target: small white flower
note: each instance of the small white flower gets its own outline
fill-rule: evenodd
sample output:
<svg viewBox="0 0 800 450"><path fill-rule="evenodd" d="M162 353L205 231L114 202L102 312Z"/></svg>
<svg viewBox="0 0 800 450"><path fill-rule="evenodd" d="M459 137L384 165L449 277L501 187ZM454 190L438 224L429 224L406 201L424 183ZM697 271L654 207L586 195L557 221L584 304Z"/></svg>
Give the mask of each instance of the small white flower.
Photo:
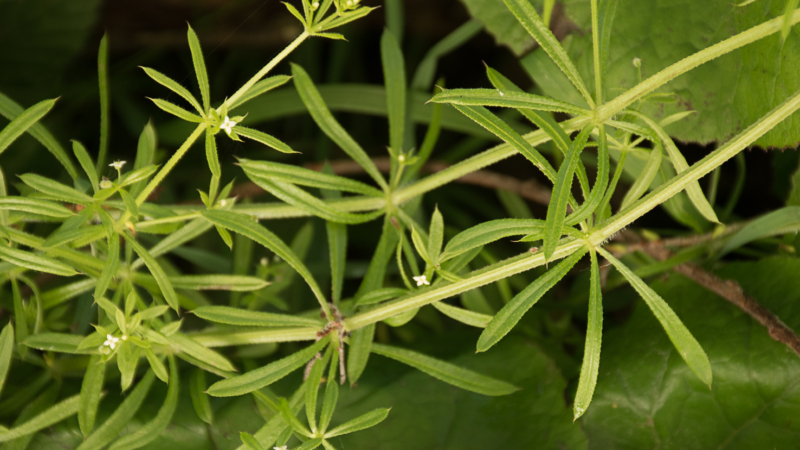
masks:
<svg viewBox="0 0 800 450"><path fill-rule="evenodd" d="M227 116L225 116L224 122L220 125L220 129L221 129L225 130L228 136L230 137L233 127L237 125L237 122L233 121Z"/></svg>
<svg viewBox="0 0 800 450"><path fill-rule="evenodd" d="M126 163L126 161L116 161L113 163L109 164L109 166L114 168L117 170L121 170L121 169Z"/></svg>
<svg viewBox="0 0 800 450"><path fill-rule="evenodd" d="M426 275L422 274L424 275L418 276L414 276L413 278L414 280L417 284L417 286L430 285L429 281L427 279Z"/></svg>
<svg viewBox="0 0 800 450"><path fill-rule="evenodd" d="M633 60L633 65L636 67L640 67L641 65L641 59L637 57L636 56Z"/></svg>
<svg viewBox="0 0 800 450"><path fill-rule="evenodd" d="M267 257L262 257L260 261L260 265L265 266L267 266L269 263L269 261Z"/></svg>
<svg viewBox="0 0 800 450"><path fill-rule="evenodd" d="M227 200L223 199L220 202L220 206L226 206L227 202Z"/></svg>
<svg viewBox="0 0 800 450"><path fill-rule="evenodd" d="M312 6L312 10L316 11L319 7L319 3L320 2L316 1L314 2L313 2L311 6Z"/></svg>
<svg viewBox="0 0 800 450"><path fill-rule="evenodd" d="M401 155L398 156L398 161L402 163L405 162L405 156L401 154Z"/></svg>
<svg viewBox="0 0 800 450"><path fill-rule="evenodd" d="M278 447L273 447L273 450L288 450L288 447L285 445Z"/></svg>
<svg viewBox="0 0 800 450"><path fill-rule="evenodd" d="M112 350L114 350L119 340L120 339L113 336L114 335L107 334L107 339L104 343L103 345L108 347Z"/></svg>

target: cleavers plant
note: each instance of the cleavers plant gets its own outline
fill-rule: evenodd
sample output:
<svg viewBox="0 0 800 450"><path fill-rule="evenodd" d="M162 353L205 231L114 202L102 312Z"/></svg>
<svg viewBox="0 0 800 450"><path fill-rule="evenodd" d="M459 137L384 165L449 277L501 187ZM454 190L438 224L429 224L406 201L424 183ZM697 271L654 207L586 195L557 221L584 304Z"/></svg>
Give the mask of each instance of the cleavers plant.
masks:
<svg viewBox="0 0 800 450"><path fill-rule="evenodd" d="M0 179L0 278L11 285L15 319L0 332L0 390L12 367L23 364L44 368L47 382L76 365L85 371L80 393L49 406L11 429L0 428L0 442L20 440L75 414L84 438L78 449L135 449L151 443L172 422L180 391L179 359L195 366L188 387L196 413L204 422L214 422L208 398L249 395L274 414L256 434L241 433L242 448L256 449L334 447L331 438L377 425L389 415L389 409L376 409L337 426L334 417L340 383L356 384L373 353L399 361L456 387L487 396L512 395L518 387L416 352L373 342L378 321L397 327L411 321L422 307L429 304L448 317L483 330L476 351L488 351L516 326L523 316L587 254L590 262L589 317L583 363L574 404L574 418L580 418L591 403L599 371L603 312L599 255L618 270L647 304L690 369L706 386L712 383L711 365L704 351L665 300L604 247L614 235L657 206L668 202L687 201L709 222L720 221L697 183L800 108L798 93L691 167L664 129L685 113L656 121L638 111L642 103L664 94L655 92L671 80L708 61L800 22L800 9L792 10L677 62L607 102L605 76L617 0L591 0L594 94L547 25L553 2L546 2L545 21L527 0L504 0L505 4L579 92L588 107L525 92L495 69L485 68L491 89L437 89L430 125L418 151L414 151L408 89L428 90L433 82L432 60L424 60L410 85L405 78L405 61L394 29L385 29L380 43L389 125L388 178L335 118L306 70L293 64L290 75L265 76L308 38L345 39L331 30L368 14L373 8L361 6L358 0L302 0L302 12L286 4L305 30L237 91L213 108L203 52L191 27L187 38L201 97L198 101L184 86L152 68L142 68L148 76L187 102L189 109L155 98L156 106L196 127L162 166L154 165L156 137L153 125L145 127L130 171L123 160L110 164L118 174L114 181L97 175L106 162L109 119L107 95L101 105L101 141L96 162L80 142L71 143L85 180L62 147L38 121L56 104L50 99L25 109L0 96L11 123L0 132L0 153L27 131L54 154L75 182L73 187L35 174L20 175L22 196L8 196L5 179ZM221 171L216 138L249 139L286 154L295 151L276 137L246 126L246 103L291 80L317 126L371 178L372 184L321 171L276 162L240 159L238 163L251 181L284 203L237 205L232 183L220 188ZM554 185L545 219L498 219L467 228L445 242L445 220L437 208L425 228L414 217L423 194L519 152ZM283 278L268 282L266 267L260 277L237 274L183 275L160 259L213 228L229 248L261 244L282 261ZM422 179L419 171L435 149L445 103L505 142ZM330 258L331 288L327 295L302 260L298 245L287 244L259 221L315 216L325 220ZM190 292L213 290L250 293L291 280L295 273L307 283L321 310L294 315L260 311L237 293L227 306L208 304ZM204 207L151 204L150 197L201 136L211 176L208 191L199 193ZM548 269L492 315L446 304L443 300L544 265ZM342 297L350 225L382 219L382 233L359 288L351 298ZM86 336L48 331L44 312L89 291L98 307L93 332ZM291 355L243 373L216 348L299 341L312 343ZM470 273L467 267L486 245L516 235L524 242L541 242L540 247ZM101 424L95 424L107 366L116 361L122 391L130 390L121 405ZM163 405L151 421L133 433L119 436L143 402L156 378L169 385ZM610 206L628 151L647 152L647 163L616 212ZM268 387L304 366L303 385L289 398L276 397ZM523 136L488 107L515 109L539 129ZM29 271L81 278L43 293ZM183 332L181 315L189 312L211 325L200 332ZM24 232L26 222L55 222L58 228L46 237ZM597 174L591 184L582 152L597 147ZM556 167L535 148L551 140L562 162ZM403 286L385 286L386 266L396 262ZM465 39L477 31L473 22L454 32L453 40ZM100 46L101 93L105 88L106 40ZM140 240L141 234L164 236L148 248ZM29 287L34 301L26 305L19 284ZM142 356L150 369L134 383ZM207 386L206 372L222 379ZM648 193L657 175L665 182ZM558 123L553 113L572 117ZM302 187L320 189L319 197Z"/></svg>

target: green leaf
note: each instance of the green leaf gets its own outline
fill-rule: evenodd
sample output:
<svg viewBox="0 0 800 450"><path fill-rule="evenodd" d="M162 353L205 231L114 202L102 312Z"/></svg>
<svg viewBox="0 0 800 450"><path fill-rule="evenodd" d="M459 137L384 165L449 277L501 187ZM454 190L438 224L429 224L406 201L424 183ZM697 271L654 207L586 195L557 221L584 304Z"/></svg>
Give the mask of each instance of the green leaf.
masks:
<svg viewBox="0 0 800 450"><path fill-rule="evenodd" d="M131 386L139 360L141 349L129 343L120 341L119 346L116 352L117 358L117 364L121 376L120 380L121 388L123 392ZM121 310L117 309L117 316L116 321L122 332L126 334L125 324L126 324L124 315Z"/></svg>
<svg viewBox="0 0 800 450"><path fill-rule="evenodd" d="M519 389L506 382L495 379L413 351L372 343L372 352L401 362L411 366L447 383L466 390L489 396L496 396L507 395L515 392Z"/></svg>
<svg viewBox="0 0 800 450"><path fill-rule="evenodd" d="M364 305L378 303L400 297L409 293L409 290L402 288L389 287L374 290L359 298L357 304L360 305Z"/></svg>
<svg viewBox="0 0 800 450"><path fill-rule="evenodd" d="M620 211L624 209L636 202L648 189L658 173L661 167L662 157L662 147L658 145L649 152L649 156L643 169L626 194L620 207Z"/></svg>
<svg viewBox="0 0 800 450"><path fill-rule="evenodd" d="M237 213L218 210L205 210L200 213L212 223L248 237L269 249L285 261L301 275L314 293L321 305L328 302L311 274L303 263L289 247L279 238L264 227L254 222L247 216Z"/></svg>
<svg viewBox="0 0 800 450"><path fill-rule="evenodd" d="M141 67L153 80L174 92L183 98L196 109L201 116L205 115L204 110L188 90L172 79L153 69L145 67ZM194 48L192 54L195 66L197 69L197 62L195 59ZM191 37L190 39L190 47L192 46ZM200 57L202 58L202 53L200 53ZM198 74L198 79L200 78L200 74ZM202 85L200 90L203 91ZM170 112L166 108L165 111ZM204 96L204 102L206 99Z"/></svg>
<svg viewBox="0 0 800 450"><path fill-rule="evenodd" d="M384 219L381 235L366 273L354 297L358 300L368 293L380 288L383 284L386 271L386 267L393 254L398 238L398 233L390 217L387 215Z"/></svg>
<svg viewBox="0 0 800 450"><path fill-rule="evenodd" d="M339 390L339 386L336 380L336 373L338 365L336 362L339 358L339 349L336 349L334 357L330 365L327 379L326 386L322 408L320 415L319 428L323 433L327 430L331 420L338 401ZM374 323L364 328L373 327L374 329ZM351 380L351 386L355 383ZM351 351L353 346L351 345Z"/></svg>
<svg viewBox="0 0 800 450"><path fill-rule="evenodd" d="M643 120L658 136L662 141L665 148L676 171L679 175L690 167L684 157L670 137L658 123L646 116L633 110L631 113ZM694 205L703 216L708 220L715 223L719 222L713 208L705 197L697 181L689 185L686 189L687 194Z"/></svg>
<svg viewBox="0 0 800 450"><path fill-rule="evenodd" d="M170 370L170 382L164 403L152 420L144 425L134 432L122 437L109 447L109 450L132 450L145 446L159 437L163 431L167 428L171 421L178 403L179 387L179 379L177 367L174 357L169 356Z"/></svg>
<svg viewBox="0 0 800 450"><path fill-rule="evenodd" d="M301 167L266 161L257 161L241 159L240 165L250 179L261 178L274 181L280 181L293 184L332 190L349 192L384 198L384 193L362 182L335 175L323 173Z"/></svg>
<svg viewBox="0 0 800 450"><path fill-rule="evenodd" d="M157 139L155 129L150 121L142 131L138 139L136 156L133 167L134 172L144 168L152 164L157 144ZM132 185L129 189L132 196L137 197L145 186L144 179Z"/></svg>
<svg viewBox="0 0 800 450"><path fill-rule="evenodd" d="M57 99L53 99L40 102L27 109L17 116L7 125L0 131L0 153L6 150L8 146L52 109Z"/></svg>
<svg viewBox="0 0 800 450"><path fill-rule="evenodd" d="M205 371L199 369L195 369L191 376L189 384L189 390L192 404L196 413L201 420L209 425L213 425L214 417L209 401L209 396L205 393L206 389Z"/></svg>
<svg viewBox="0 0 800 450"><path fill-rule="evenodd" d="M429 230L428 247L428 255L434 264L438 264L439 258L442 250L442 246L444 231L443 217L436 206L431 221Z"/></svg>
<svg viewBox="0 0 800 450"><path fill-rule="evenodd" d="M311 450L315 449L321 445L323 441L323 438L319 437L321 438L316 438L308 440L298 447L297 446L297 450Z"/></svg>
<svg viewBox="0 0 800 450"><path fill-rule="evenodd" d="M266 450L258 441L255 437L245 432L240 432L240 438L243 444L247 446L248 449L253 450Z"/></svg>
<svg viewBox="0 0 800 450"><path fill-rule="evenodd" d="M349 343L349 350L346 368L348 378L352 387L356 384L363 373L365 369L372 351L372 345L375 333L376 326L374 323L352 331Z"/></svg>
<svg viewBox="0 0 800 450"><path fill-rule="evenodd" d="M106 364L100 355L93 355L88 362L81 389L78 413L78 420L81 433L85 438L93 431L99 403L102 396Z"/></svg>
<svg viewBox="0 0 800 450"><path fill-rule="evenodd" d="M237 291L244 292L258 290L266 287L270 283L260 278L250 276L236 275L227 275L205 274L203 275L189 275L171 276L169 279L174 288L180 289L199 290L214 290Z"/></svg>
<svg viewBox="0 0 800 450"><path fill-rule="evenodd" d="M65 168L72 179L77 180L79 176L77 171L67 153L50 132L41 123L35 123L27 129L28 133L38 141L49 151L53 154L56 158ZM12 121L25 111L21 106L0 92L0 115Z"/></svg>
<svg viewBox="0 0 800 450"><path fill-rule="evenodd" d="M160 358L149 348L142 349L143 350L150 366L153 371L158 378L165 383L169 383L169 374Z"/></svg>
<svg viewBox="0 0 800 450"><path fill-rule="evenodd" d="M306 388L305 401L305 409L308 423L312 433L317 434L318 429L316 419L318 394L323 372L331 358L333 350L330 346L323 357L313 359L312 366L308 376L305 380L304 384Z"/></svg>
<svg viewBox="0 0 800 450"><path fill-rule="evenodd" d="M360 7L360 8L340 14L334 19L329 22L327 20L320 23L315 32L316 33L322 31L330 30L351 22L363 17L370 13L373 10L378 8L370 7Z"/></svg>
<svg viewBox="0 0 800 450"><path fill-rule="evenodd" d="M580 133L573 142L558 172L553 191L552 198L547 210L544 238L543 242L545 258L549 259L553 254L563 231L567 206L571 192L572 183L576 167L581 164L580 154L584 147L590 133L595 126L589 123Z"/></svg>
<svg viewBox="0 0 800 450"><path fill-rule="evenodd" d="M177 296L168 277L161 267L145 248L134 239L126 234L123 234L127 243L132 247L135 252L143 261L155 279L164 298L169 306L178 312L179 308Z"/></svg>
<svg viewBox="0 0 800 450"><path fill-rule="evenodd" d="M48 197L72 203L87 205L94 201L91 197L72 188L45 177L34 174L25 174L19 176L23 183L44 194Z"/></svg>
<svg viewBox="0 0 800 450"><path fill-rule="evenodd" d="M381 409L377 409L351 420L331 430L325 434L325 438L329 438L351 433L373 427L387 418L391 408L383 408Z"/></svg>
<svg viewBox="0 0 800 450"><path fill-rule="evenodd" d="M749 223L735 234L731 238L721 250L721 254L727 253L748 243L761 238L795 232L800 228L800 206L788 206L771 212Z"/></svg>
<svg viewBox="0 0 800 450"><path fill-rule="evenodd" d="M34 335L28 336L22 344L28 347L38 349L44 351L52 351L64 353L79 354L89 354L94 353L94 350L87 351L78 349L83 338L77 335L57 333L40 333Z"/></svg>
<svg viewBox="0 0 800 450"><path fill-rule="evenodd" d="M492 316L453 306L443 302L434 302L432 305L443 314L455 320L474 327L482 328L486 328L492 319Z"/></svg>
<svg viewBox="0 0 800 450"><path fill-rule="evenodd" d="M203 105L203 112L209 111L210 107L210 92L208 76L201 47L197 36L192 28L188 24L187 36L191 52L193 64L201 94Z"/></svg>
<svg viewBox="0 0 800 450"><path fill-rule="evenodd" d="M108 34L104 33L99 45L97 62L98 70L98 88L100 100L100 138L97 163L95 173L101 170L105 164L108 146L110 131L110 95L108 69ZM79 157L82 167L89 173L87 168ZM97 187L93 183L94 190L97 191ZM94 179L98 178L95 175ZM92 180L90 175L90 181Z"/></svg>
<svg viewBox="0 0 800 450"><path fill-rule="evenodd" d="M588 103L593 107L593 102L591 96L586 88L578 71L563 48L544 22L543 23L535 10L528 0L504 0L507 7L517 18L523 26L534 38L542 48L559 67L564 74L566 75Z"/></svg>
<svg viewBox="0 0 800 450"><path fill-rule="evenodd" d="M293 80L302 100L312 117L325 134L354 160L384 189L389 187L375 165L366 153L341 126L333 116L308 75L299 65L292 64Z"/></svg>
<svg viewBox="0 0 800 450"><path fill-rule="evenodd" d="M679 354L701 381L710 387L712 382L712 371L707 355L697 341L666 302L651 288L625 265L600 247L598 250L631 284L652 311L665 330Z"/></svg>
<svg viewBox="0 0 800 450"><path fill-rule="evenodd" d="M79 406L79 396L75 395L64 400L24 423L5 432L0 432L0 442L7 442L14 439L31 434L55 424L77 413Z"/></svg>
<svg viewBox="0 0 800 450"><path fill-rule="evenodd" d="M284 314L279 314L256 311L251 311L237 308L222 306L202 306L192 310L192 313L203 319L213 322L239 326L278 327L298 326L305 327L318 327L322 325L320 320Z"/></svg>
<svg viewBox="0 0 800 450"><path fill-rule="evenodd" d="M3 386L10 367L14 344L14 330L12 324L8 323L0 333L0 393L2 393Z"/></svg>
<svg viewBox="0 0 800 450"><path fill-rule="evenodd" d="M595 250L590 250L591 263L590 292L587 331L580 377L573 407L575 420L581 417L587 410L594 394L599 369L602 337L603 317L602 294L598 262Z"/></svg>
<svg viewBox="0 0 800 450"><path fill-rule="evenodd" d="M73 276L79 274L74 269L54 259L28 252L8 247L4 245L0 245L0 258L9 263L32 270L63 276Z"/></svg>
<svg viewBox="0 0 800 450"><path fill-rule="evenodd" d="M197 123L203 123L204 119L200 116L192 113L168 101L160 99L149 98L158 108L183 120L188 122Z"/></svg>
<svg viewBox="0 0 800 450"><path fill-rule="evenodd" d="M340 301L343 287L347 257L347 247L348 237L346 225L327 221L326 228L329 251L329 258L331 266L331 298L334 304L338 305Z"/></svg>
<svg viewBox="0 0 800 450"><path fill-rule="evenodd" d="M208 394L215 397L228 397L242 395L263 388L284 377L305 364L328 343L327 340L321 340L312 345L287 357L241 375L217 382L207 389Z"/></svg>
<svg viewBox="0 0 800 450"><path fill-rule="evenodd" d="M535 219L498 219L485 222L467 229L454 236L447 244L441 258L443 261L454 257L475 248L481 247L486 244L508 237L526 235L543 231L545 223L544 221Z"/></svg>
<svg viewBox="0 0 800 450"><path fill-rule="evenodd" d="M36 198L4 196L0 198L0 210L8 210L21 211L50 217L63 218L67 218L75 215L72 211L57 203Z"/></svg>
<svg viewBox="0 0 800 450"><path fill-rule="evenodd" d="M477 352L484 352L494 345L510 332L528 310L548 291L569 272L572 267L581 259L586 252L585 248L577 251L540 276L517 295L496 314L481 335L477 345Z"/></svg>
<svg viewBox="0 0 800 450"><path fill-rule="evenodd" d="M113 277L117 274L117 270L119 266L119 235L115 233L108 239L108 251L105 264L95 287L94 294L94 298L98 299L103 297Z"/></svg>
<svg viewBox="0 0 800 450"><path fill-rule="evenodd" d="M81 165L91 184L94 192L97 192L99 189L97 172L91 158L83 145L77 140L72 140L73 148L73 152Z"/></svg>
<svg viewBox="0 0 800 450"><path fill-rule="evenodd" d="M588 115L589 111L571 104L545 97L512 90L504 91L497 89L449 89L436 94L430 101L438 103L444 103L467 106L482 106L503 107L519 109L528 109L542 111L563 112L579 116Z"/></svg>
<svg viewBox="0 0 800 450"><path fill-rule="evenodd" d="M125 428L136 413L144 400L155 378L152 371L148 371L147 373L109 418L95 431L87 437L77 448L77 450L98 450L103 448L108 444L115 439L118 434Z"/></svg>
<svg viewBox="0 0 800 450"><path fill-rule="evenodd" d="M292 153L298 153L290 148L287 144L272 136L261 131L241 126L237 126L235 130L238 135L246 137L283 153L291 154Z"/></svg>
<svg viewBox="0 0 800 450"><path fill-rule="evenodd" d="M381 50L381 58L387 97L387 108L389 120L390 147L396 152L402 152L405 129L406 109L406 83L405 64L401 48L396 38L389 29L384 29L380 42Z"/></svg>
<svg viewBox="0 0 800 450"><path fill-rule="evenodd" d="M228 107L231 111L244 103L257 97L271 90L281 86L288 82L292 77L285 75L277 75L262 80L253 85L251 88L231 105Z"/></svg>
<svg viewBox="0 0 800 450"><path fill-rule="evenodd" d="M431 263L431 259L427 251L428 247L428 241L427 237L422 237L419 231L412 224L411 231L412 241L415 249L422 259L428 263Z"/></svg>
<svg viewBox="0 0 800 450"><path fill-rule="evenodd" d="M224 357L200 344L189 336L183 334L178 332L171 333L167 330L160 331L168 336L168 340L179 347L181 351L199 360L219 369L230 372L236 372L236 368Z"/></svg>
<svg viewBox="0 0 800 450"><path fill-rule="evenodd" d="M124 189L120 189L119 193L124 203L126 209L133 219L137 219L139 215L139 211L138 206L136 202L132 196L126 191Z"/></svg>
<svg viewBox="0 0 800 450"><path fill-rule="evenodd" d="M218 178L221 176L221 170L217 150L216 139L212 131L212 127L207 127L206 129L205 148L208 165L212 175Z"/></svg>

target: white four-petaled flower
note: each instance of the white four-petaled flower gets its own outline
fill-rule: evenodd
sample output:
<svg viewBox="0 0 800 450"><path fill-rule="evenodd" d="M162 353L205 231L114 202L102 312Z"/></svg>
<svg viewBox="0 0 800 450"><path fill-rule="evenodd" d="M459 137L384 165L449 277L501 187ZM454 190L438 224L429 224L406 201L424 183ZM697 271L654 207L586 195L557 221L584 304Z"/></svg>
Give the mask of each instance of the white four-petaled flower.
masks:
<svg viewBox="0 0 800 450"><path fill-rule="evenodd" d="M414 276L413 278L414 280L417 284L417 286L430 285L429 281L427 279L426 275L422 274L424 275L418 276Z"/></svg>
<svg viewBox="0 0 800 450"><path fill-rule="evenodd" d="M116 161L113 163L109 164L109 166L114 168L117 170L121 170L121 169L126 163L126 161Z"/></svg>
<svg viewBox="0 0 800 450"><path fill-rule="evenodd" d="M232 120L227 116L225 116L225 118L223 122L220 126L220 130L221 129L225 130L228 136L230 137L233 127L237 125L237 122Z"/></svg>
<svg viewBox="0 0 800 450"><path fill-rule="evenodd" d="M118 341L120 339L109 334L107 334L107 339L104 343L103 345L109 347L113 350L116 346Z"/></svg>

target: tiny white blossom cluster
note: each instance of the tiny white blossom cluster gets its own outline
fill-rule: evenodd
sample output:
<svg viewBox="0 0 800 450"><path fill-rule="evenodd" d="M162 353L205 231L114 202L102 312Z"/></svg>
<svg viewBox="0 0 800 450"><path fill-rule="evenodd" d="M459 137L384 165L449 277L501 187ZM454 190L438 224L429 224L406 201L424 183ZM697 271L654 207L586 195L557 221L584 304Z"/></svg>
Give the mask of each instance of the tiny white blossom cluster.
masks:
<svg viewBox="0 0 800 450"><path fill-rule="evenodd" d="M237 125L237 122L232 120L226 115L223 122L220 126L220 130L221 129L225 130L228 136L229 136L230 138L233 127Z"/></svg>
<svg viewBox="0 0 800 450"><path fill-rule="evenodd" d="M430 283L427 279L426 275L422 274L424 275L418 276L414 276L413 278L414 280L417 284L417 286L430 285Z"/></svg>

